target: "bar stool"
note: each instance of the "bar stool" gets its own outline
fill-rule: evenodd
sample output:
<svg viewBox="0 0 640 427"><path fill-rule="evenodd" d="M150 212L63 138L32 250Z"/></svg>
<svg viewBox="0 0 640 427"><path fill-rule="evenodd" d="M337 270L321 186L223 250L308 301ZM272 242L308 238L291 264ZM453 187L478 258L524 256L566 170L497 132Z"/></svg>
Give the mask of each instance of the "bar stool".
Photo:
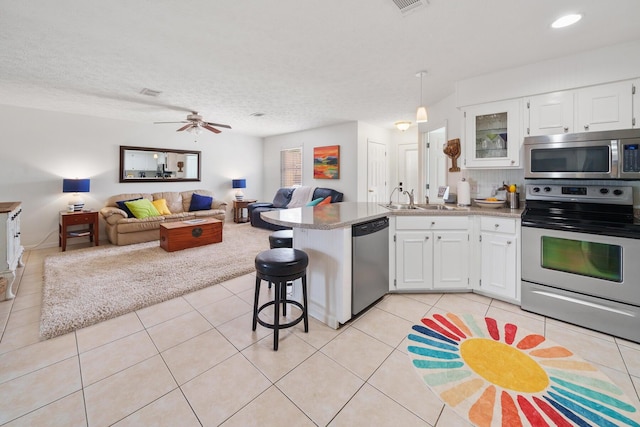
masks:
<svg viewBox="0 0 640 427"><path fill-rule="evenodd" d="M274 351L278 351L279 330L291 327L304 320L304 331L308 332L307 294L306 277L306 269L308 265L308 256L304 251L290 248L276 248L260 252L255 258L256 278L252 328L255 332L258 322L263 326L274 330ZM302 303L294 300L287 299L286 290L286 283L301 278L303 297ZM274 299L258 307L260 286L263 280L275 284ZM282 304L282 315L286 317L286 304L291 304L303 310L299 317L287 323L280 323L280 304ZM259 318L259 314L262 310L272 305L274 306L274 323L269 323Z"/></svg>
<svg viewBox="0 0 640 427"><path fill-rule="evenodd" d="M271 249L278 248L293 248L293 230L280 230L272 233L269 237L270 247Z"/></svg>
<svg viewBox="0 0 640 427"><path fill-rule="evenodd" d="M280 230L272 233L269 237L270 247L271 249L278 248L293 248L293 230ZM269 283L269 289L271 289L271 283ZM293 285L290 282L289 285Z"/></svg>

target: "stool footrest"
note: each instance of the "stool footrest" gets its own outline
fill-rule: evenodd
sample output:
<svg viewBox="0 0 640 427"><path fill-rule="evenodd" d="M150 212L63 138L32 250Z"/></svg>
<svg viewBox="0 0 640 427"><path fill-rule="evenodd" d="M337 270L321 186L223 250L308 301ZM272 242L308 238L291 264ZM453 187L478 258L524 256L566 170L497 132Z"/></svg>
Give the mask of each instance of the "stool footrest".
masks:
<svg viewBox="0 0 640 427"><path fill-rule="evenodd" d="M288 328L293 326L304 320L304 307L299 302L287 299L279 301L279 303L287 303L296 306L302 310L301 315L297 318L287 323L279 323L278 327L279 329ZM258 317L257 320L259 324L263 326L271 329L275 329L275 325L267 322L263 320ZM258 310L258 314L265 308L269 306L274 305L275 301L270 301L260 306Z"/></svg>

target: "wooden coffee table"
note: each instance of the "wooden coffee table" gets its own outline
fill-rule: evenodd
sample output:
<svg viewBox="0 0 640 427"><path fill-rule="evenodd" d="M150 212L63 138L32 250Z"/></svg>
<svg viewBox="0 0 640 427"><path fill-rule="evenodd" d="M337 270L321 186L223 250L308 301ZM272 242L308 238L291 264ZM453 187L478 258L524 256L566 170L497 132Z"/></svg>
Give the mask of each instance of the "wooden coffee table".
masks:
<svg viewBox="0 0 640 427"><path fill-rule="evenodd" d="M199 219L171 222L160 224L160 247L169 252L221 242L222 240L222 221L210 217L205 219Z"/></svg>

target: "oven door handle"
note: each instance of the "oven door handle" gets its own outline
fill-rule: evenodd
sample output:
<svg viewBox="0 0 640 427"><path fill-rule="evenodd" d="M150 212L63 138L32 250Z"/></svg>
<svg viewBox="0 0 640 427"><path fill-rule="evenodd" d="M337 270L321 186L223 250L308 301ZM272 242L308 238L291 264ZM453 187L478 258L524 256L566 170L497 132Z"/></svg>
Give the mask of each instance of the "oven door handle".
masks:
<svg viewBox="0 0 640 427"><path fill-rule="evenodd" d="M620 177L619 170L619 155L621 148L622 140L612 140L610 144L611 160L611 176L618 178Z"/></svg>
<svg viewBox="0 0 640 427"><path fill-rule="evenodd" d="M534 290L532 292L549 298L561 300L585 306L626 316L632 317L636 317L634 313L628 311L617 309L599 304L563 295L560 295L550 292Z"/></svg>

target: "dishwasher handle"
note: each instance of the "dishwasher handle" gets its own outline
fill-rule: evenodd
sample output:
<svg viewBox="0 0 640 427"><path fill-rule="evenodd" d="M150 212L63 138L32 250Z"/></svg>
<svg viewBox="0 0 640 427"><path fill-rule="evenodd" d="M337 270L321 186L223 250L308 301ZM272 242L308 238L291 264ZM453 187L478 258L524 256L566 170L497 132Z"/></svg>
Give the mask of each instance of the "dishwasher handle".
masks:
<svg viewBox="0 0 640 427"><path fill-rule="evenodd" d="M363 223L357 224L352 227L352 236L355 237L364 236L389 228L389 221L388 217L378 219Z"/></svg>

